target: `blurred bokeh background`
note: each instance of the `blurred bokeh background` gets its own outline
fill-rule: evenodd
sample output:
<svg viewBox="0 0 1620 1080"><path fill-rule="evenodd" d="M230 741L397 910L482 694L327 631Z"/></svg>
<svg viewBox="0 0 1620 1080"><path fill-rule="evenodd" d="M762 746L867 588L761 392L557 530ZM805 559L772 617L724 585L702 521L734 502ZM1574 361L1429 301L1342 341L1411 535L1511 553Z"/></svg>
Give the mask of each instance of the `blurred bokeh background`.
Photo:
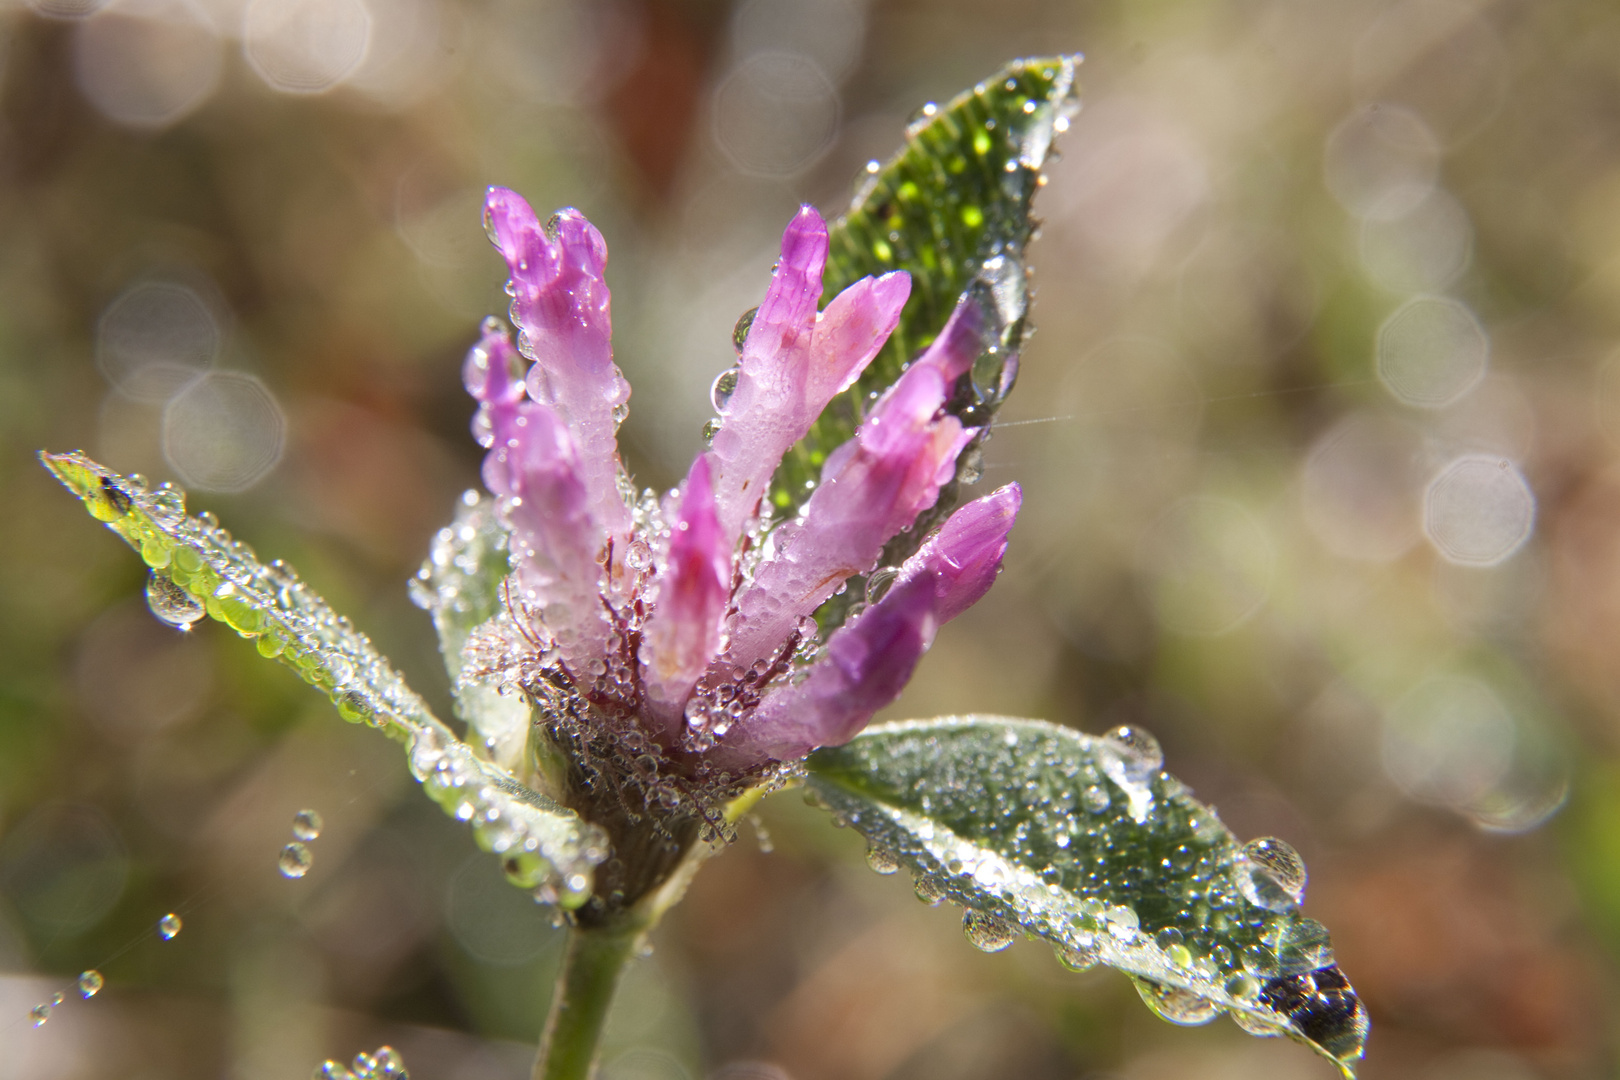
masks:
<svg viewBox="0 0 1620 1080"><path fill-rule="evenodd" d="M976 710L1043 717L1095 732L1127 720L1159 735L1169 763L1241 836L1282 835L1311 865L1307 912L1325 922L1375 1021L1365 1077L1509 1080L1615 1075L1620 898L1620 7L1587 0L359 0L2 0L0 31L0 1079L304 1078L317 1063L392 1043L420 1080L526 1077L560 935L409 782L401 755L215 624L180 636L146 614L140 563L45 475L33 451L81 447L115 469L178 481L265 555L288 558L443 707L448 695L427 622L403 587L478 465L458 367L483 315L504 310L501 267L479 228L479 194L491 182L519 188L539 209L578 204L609 239L619 361L635 387L624 452L641 482L668 486L699 446L712 376L731 362L730 326L763 293L780 229L801 200L839 212L862 163L895 150L907 117L1023 55L1084 50L1084 102L1041 197L1034 340L986 455L985 483L1023 482L1026 505L998 588L944 633L892 717ZM1333 1069L1293 1044L1248 1038L1227 1021L1182 1031L1152 1017L1117 973L1070 974L1033 943L985 957L965 943L956 917L864 867L860 841L786 793L704 874L629 979L609 1039L610 1080L1325 1079ZM304 807L326 819L305 878L283 879L275 858ZM68 999L36 1030L28 1010L61 991ZM86 967L106 978L88 1002L72 986ZM185 928L167 943L152 928L170 910Z"/></svg>

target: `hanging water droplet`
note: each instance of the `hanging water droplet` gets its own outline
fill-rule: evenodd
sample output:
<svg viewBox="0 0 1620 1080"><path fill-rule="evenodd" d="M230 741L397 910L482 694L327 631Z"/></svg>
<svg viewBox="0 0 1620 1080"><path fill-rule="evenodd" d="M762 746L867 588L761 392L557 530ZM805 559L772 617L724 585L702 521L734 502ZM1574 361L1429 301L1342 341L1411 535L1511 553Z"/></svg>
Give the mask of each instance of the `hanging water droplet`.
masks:
<svg viewBox="0 0 1620 1080"><path fill-rule="evenodd" d="M377 1073L377 1064L375 1056L369 1053L361 1052L356 1055L353 1061L352 1070L357 1080L375 1080Z"/></svg>
<svg viewBox="0 0 1620 1080"><path fill-rule="evenodd" d="M1268 1038L1280 1037L1287 1034L1287 1027L1239 1009L1234 1009L1229 1012L1233 1020L1242 1030L1257 1037Z"/></svg>
<svg viewBox="0 0 1620 1080"><path fill-rule="evenodd" d="M88 999L100 992L104 985L104 979L99 971L92 969L81 973L77 981L77 985L82 998Z"/></svg>
<svg viewBox="0 0 1620 1080"><path fill-rule="evenodd" d="M920 874L914 880L914 890L919 900L931 907L938 906L945 898L946 894L943 884L936 878L930 875Z"/></svg>
<svg viewBox="0 0 1620 1080"><path fill-rule="evenodd" d="M157 924L158 932L164 941L172 940L181 932L183 925L182 919L176 914L171 912L162 917Z"/></svg>
<svg viewBox="0 0 1620 1080"><path fill-rule="evenodd" d="M1074 972L1083 972L1095 966L1100 960L1100 951L1095 947L1094 939L1087 935L1084 940L1056 946L1054 952L1057 959L1067 969Z"/></svg>
<svg viewBox="0 0 1620 1080"><path fill-rule="evenodd" d="M721 372L712 383L710 393L711 403L716 412L724 413L736 388L738 379L738 369L734 367Z"/></svg>
<svg viewBox="0 0 1620 1080"><path fill-rule="evenodd" d="M311 1080L355 1080L352 1072L342 1063L330 1059L325 1061L313 1071Z"/></svg>
<svg viewBox="0 0 1620 1080"><path fill-rule="evenodd" d="M1170 1023L1187 1026L1194 1026L1209 1023L1217 1017L1222 1010L1219 1004L1183 987L1168 986L1145 979L1132 977L1141 997L1151 1010Z"/></svg>
<svg viewBox="0 0 1620 1080"><path fill-rule="evenodd" d="M53 1008L61 1005L65 999L65 994L61 992L55 992L52 996L48 1004Z"/></svg>
<svg viewBox="0 0 1620 1080"><path fill-rule="evenodd" d="M29 1014L33 1027L37 1028L43 1026L50 1018L52 1007L44 1002L33 1007Z"/></svg>
<svg viewBox="0 0 1620 1080"><path fill-rule="evenodd" d="M172 580L167 574L154 570L149 573L146 589L147 603L153 615L162 622L181 630L189 630L206 612L205 606Z"/></svg>
<svg viewBox="0 0 1620 1080"><path fill-rule="evenodd" d="M713 440L718 433L722 425L718 418L711 418L705 422L701 432L701 437L705 446L712 446Z"/></svg>
<svg viewBox="0 0 1620 1080"><path fill-rule="evenodd" d="M986 952L997 952L1005 949L1011 945L1015 937L1015 930L1009 923L999 918L969 909L963 916L963 929L969 941L977 948Z"/></svg>
<svg viewBox="0 0 1620 1080"><path fill-rule="evenodd" d="M301 842L288 843L282 850L278 860L279 871L285 878L298 879L306 875L312 867L313 857L307 846Z"/></svg>
<svg viewBox="0 0 1620 1080"><path fill-rule="evenodd" d="M892 586L898 577L900 568L892 566L882 566L873 570L866 576L864 597L867 604L871 604L879 602Z"/></svg>
<svg viewBox="0 0 1620 1080"><path fill-rule="evenodd" d="M874 844L867 849L866 860L870 868L875 872L882 875L890 875L898 872L901 867L900 860L892 851Z"/></svg>
<svg viewBox="0 0 1620 1080"><path fill-rule="evenodd" d="M295 814L292 825L292 834L297 841L312 841L318 838L324 827L323 819L319 812L312 809L303 809Z"/></svg>
<svg viewBox="0 0 1620 1080"><path fill-rule="evenodd" d="M1306 864L1294 849L1282 840L1267 837L1248 841L1233 867L1239 889L1250 903L1270 911L1283 912L1297 908L1303 901L1307 878Z"/></svg>
<svg viewBox="0 0 1620 1080"><path fill-rule="evenodd" d="M744 312L738 319L733 328L732 339L734 347L740 356L744 348L748 334L759 310L757 306Z"/></svg>

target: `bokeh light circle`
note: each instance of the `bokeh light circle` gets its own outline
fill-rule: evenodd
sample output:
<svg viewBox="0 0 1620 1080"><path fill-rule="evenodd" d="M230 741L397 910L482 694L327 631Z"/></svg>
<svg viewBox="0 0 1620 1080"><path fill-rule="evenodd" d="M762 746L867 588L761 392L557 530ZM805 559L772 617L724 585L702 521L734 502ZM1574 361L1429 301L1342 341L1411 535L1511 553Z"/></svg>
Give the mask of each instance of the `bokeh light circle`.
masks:
<svg viewBox="0 0 1620 1080"><path fill-rule="evenodd" d="M815 60L795 53L771 51L754 54L738 64L716 91L713 106L713 128L718 144L737 169L746 174L765 177L794 176L815 162L828 149L839 127L840 100L835 86Z"/></svg>
<svg viewBox="0 0 1620 1080"><path fill-rule="evenodd" d="M1522 547L1533 531L1536 506L1535 495L1520 471L1508 460L1485 455L1466 455L1448 464L1430 484L1424 498L1424 533L1442 557L1458 565L1488 567L1504 561Z"/></svg>
<svg viewBox="0 0 1620 1080"><path fill-rule="evenodd" d="M1396 219L1412 211L1427 198L1436 185L1441 151L1439 142L1422 118L1406 107L1380 102L1356 110L1336 127L1327 140L1324 156L1325 181L1331 193L1347 211L1361 218Z"/></svg>
<svg viewBox="0 0 1620 1080"><path fill-rule="evenodd" d="M329 90L358 69L366 57L372 29L371 13L363 0L251 0L243 23L243 47L251 67L272 87L285 93L312 94Z"/></svg>
<svg viewBox="0 0 1620 1080"><path fill-rule="evenodd" d="M97 325L96 359L103 374L122 395L138 401L163 402L214 364L223 343L223 330L213 308L196 289L174 281L152 280L139 282L123 292L104 309Z"/></svg>
<svg viewBox="0 0 1620 1080"><path fill-rule="evenodd" d="M176 123L205 103L217 87L223 69L224 45L207 12L193 0L117 0L77 26L74 42L75 77L81 92L100 113L121 126L154 131Z"/></svg>
<svg viewBox="0 0 1620 1080"><path fill-rule="evenodd" d="M1491 339L1468 306L1451 298L1425 296L1412 299L1391 314L1380 328L1377 341L1377 375L1386 388L1403 403L1422 408L1441 408L1454 403L1477 387L1487 372Z"/></svg>
<svg viewBox="0 0 1620 1080"><path fill-rule="evenodd" d="M1400 698L1386 718L1382 748L1385 771L1401 790L1414 799L1463 809L1486 797L1507 776L1515 758L1516 725L1504 702L1492 689L1476 679L1457 675L1439 675L1426 680Z"/></svg>
<svg viewBox="0 0 1620 1080"><path fill-rule="evenodd" d="M196 379L168 402L162 417L162 441L165 458L187 486L206 491L231 492L243 491L263 479L277 464L283 451L286 421L274 396L256 377L238 372L211 372Z"/></svg>

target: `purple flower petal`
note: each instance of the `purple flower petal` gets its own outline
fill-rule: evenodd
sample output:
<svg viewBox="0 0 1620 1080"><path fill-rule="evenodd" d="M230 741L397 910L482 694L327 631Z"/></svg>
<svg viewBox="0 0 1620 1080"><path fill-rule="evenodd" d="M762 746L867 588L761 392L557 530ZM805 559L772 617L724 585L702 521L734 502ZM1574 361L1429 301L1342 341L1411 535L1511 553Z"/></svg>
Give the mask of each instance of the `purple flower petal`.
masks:
<svg viewBox="0 0 1620 1080"><path fill-rule="evenodd" d="M982 597L999 572L1009 533L1021 502L1021 489L1014 483L957 510L928 542L904 563L893 587L878 601L831 637L824 657L814 665L802 683L774 690L720 745L716 760L727 767L745 767L770 760L792 761L818 746L843 744L860 731L877 711L896 699L940 627Z"/></svg>
<svg viewBox="0 0 1620 1080"><path fill-rule="evenodd" d="M528 203L515 193L499 187L489 189L485 203L486 225L511 272L512 318L520 330L519 347L535 361L526 378L530 398L553 407L571 432L579 452L579 475L587 490L590 512L611 536L627 534L631 515L619 491L616 429L631 390L611 359L610 293L603 276L608 251L602 237L577 209L564 209L543 229Z"/></svg>
<svg viewBox="0 0 1620 1080"><path fill-rule="evenodd" d="M602 569L598 559L606 538L589 509L589 494L580 473L578 450L567 427L551 406L528 401L496 411L492 447L483 464L484 483L498 498L498 506L509 530L515 573L515 599L538 617L541 630L553 638L565 663L576 672L603 655L607 626L600 600Z"/></svg>
<svg viewBox="0 0 1620 1080"><path fill-rule="evenodd" d="M738 367L736 384L710 446L722 523L733 543L763 496L784 453L806 433L832 397L852 384L893 331L910 290L909 276L901 272L860 280L839 294L818 317L817 310L828 246L826 225L815 208L803 206L783 234L780 259L767 294L750 327Z"/></svg>
<svg viewBox="0 0 1620 1080"><path fill-rule="evenodd" d="M725 661L746 667L777 649L802 617L814 611L849 577L872 569L885 544L936 501L940 487L953 477L956 458L974 434L955 418L941 412L957 381L982 351L980 308L971 302L960 304L935 343L919 357L874 407L853 438L828 456L819 486L808 501L802 520L778 528L775 555L758 567L751 587L740 596Z"/></svg>
<svg viewBox="0 0 1620 1080"><path fill-rule="evenodd" d="M679 721L680 706L719 649L723 617L731 588L731 545L721 531L707 458L699 456L691 467L675 516L664 568L660 574L656 605L646 629L644 680L651 702L667 720Z"/></svg>

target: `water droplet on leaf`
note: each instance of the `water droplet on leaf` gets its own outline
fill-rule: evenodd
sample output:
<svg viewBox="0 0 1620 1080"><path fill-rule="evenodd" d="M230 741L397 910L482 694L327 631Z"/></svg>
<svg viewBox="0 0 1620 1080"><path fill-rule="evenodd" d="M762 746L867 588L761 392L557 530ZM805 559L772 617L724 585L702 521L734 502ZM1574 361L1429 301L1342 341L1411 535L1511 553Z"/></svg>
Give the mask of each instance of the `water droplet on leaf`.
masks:
<svg viewBox="0 0 1620 1080"><path fill-rule="evenodd" d="M883 875L890 875L896 873L901 868L901 864L897 856L888 849L873 845L868 848L866 859L870 868L877 873Z"/></svg>
<svg viewBox="0 0 1620 1080"><path fill-rule="evenodd" d="M1170 1023L1186 1026L1194 1026L1208 1023L1215 1019L1222 1010L1219 1004L1186 988L1165 985L1141 978L1133 978L1139 994L1151 1010Z"/></svg>
<svg viewBox="0 0 1620 1080"><path fill-rule="evenodd" d="M986 952L997 952L1005 949L1011 945L1015 937L1015 930L1010 924L1000 918L969 909L963 916L963 929L969 941L977 948Z"/></svg>
<svg viewBox="0 0 1620 1080"><path fill-rule="evenodd" d="M1303 900L1307 878L1306 865L1293 848L1283 841L1268 837L1252 840L1245 844L1234 868L1239 889L1250 903L1270 911L1283 912L1297 908Z"/></svg>
<svg viewBox="0 0 1620 1080"><path fill-rule="evenodd" d="M166 624L186 631L206 614L204 605L171 579L168 575L155 570L149 573L146 589L147 603L153 615Z"/></svg>

